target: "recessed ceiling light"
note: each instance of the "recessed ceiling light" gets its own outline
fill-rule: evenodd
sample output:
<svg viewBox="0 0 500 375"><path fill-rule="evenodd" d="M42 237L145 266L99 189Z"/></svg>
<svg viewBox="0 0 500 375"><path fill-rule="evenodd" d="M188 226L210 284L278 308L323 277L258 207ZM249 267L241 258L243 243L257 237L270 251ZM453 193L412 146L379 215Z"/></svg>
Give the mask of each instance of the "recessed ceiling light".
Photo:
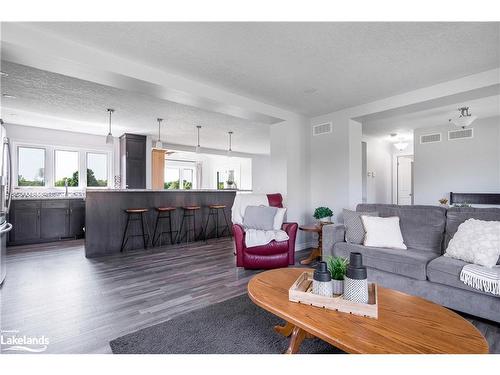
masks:
<svg viewBox="0 0 500 375"><path fill-rule="evenodd" d="M16 96L8 94L3 94L1 95L5 98L16 99Z"/></svg>
<svg viewBox="0 0 500 375"><path fill-rule="evenodd" d="M0 76L3 77L8 77L8 73L1 71L0 72Z"/></svg>

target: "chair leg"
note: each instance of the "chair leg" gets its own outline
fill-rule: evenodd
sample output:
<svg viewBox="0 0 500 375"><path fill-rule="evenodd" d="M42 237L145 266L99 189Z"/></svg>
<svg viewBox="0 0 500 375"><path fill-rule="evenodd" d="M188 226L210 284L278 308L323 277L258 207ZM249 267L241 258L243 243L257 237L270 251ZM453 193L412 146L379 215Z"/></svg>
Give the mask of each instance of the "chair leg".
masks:
<svg viewBox="0 0 500 375"><path fill-rule="evenodd" d="M181 242L182 238L181 236L183 227L184 227L185 217L186 217L184 212L181 222L181 224L179 230L177 234L177 241L175 241L179 244Z"/></svg>
<svg viewBox="0 0 500 375"><path fill-rule="evenodd" d="M120 252L123 252L126 242L126 237L130 220L130 216L131 215L127 214L127 220L125 229L123 235L121 247Z"/></svg>
<svg viewBox="0 0 500 375"><path fill-rule="evenodd" d="M208 241L208 233L207 231L210 217L211 213L211 210L210 210L208 215L207 218L203 232L204 236L205 243L206 242Z"/></svg>
<svg viewBox="0 0 500 375"><path fill-rule="evenodd" d="M143 241L144 248L147 249L146 237L144 229L144 213L141 213L140 215L141 225Z"/></svg>
<svg viewBox="0 0 500 375"><path fill-rule="evenodd" d="M216 208L215 213L216 234L216 238L219 238L219 210L217 209Z"/></svg>
<svg viewBox="0 0 500 375"><path fill-rule="evenodd" d="M173 231L172 230L172 214L169 210L169 231L171 243L172 246L174 244L173 239L173 234L172 236Z"/></svg>
<svg viewBox="0 0 500 375"><path fill-rule="evenodd" d="M152 239L152 246L154 247L157 242L157 230L160 219L161 212L158 212L155 225L154 231ZM161 236L161 231L160 233L160 238ZM160 242L160 247L161 245L161 240Z"/></svg>
<svg viewBox="0 0 500 375"><path fill-rule="evenodd" d="M223 215L225 221L226 227L228 231L230 238L232 238L232 232L229 225L225 211L225 209L222 209ZM221 232L224 233L224 232L225 231Z"/></svg>

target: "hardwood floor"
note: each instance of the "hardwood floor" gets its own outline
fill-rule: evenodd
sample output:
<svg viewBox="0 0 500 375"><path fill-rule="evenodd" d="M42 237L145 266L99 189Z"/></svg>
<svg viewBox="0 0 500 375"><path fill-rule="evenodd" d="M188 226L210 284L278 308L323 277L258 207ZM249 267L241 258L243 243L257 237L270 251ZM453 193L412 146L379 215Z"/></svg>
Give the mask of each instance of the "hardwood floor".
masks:
<svg viewBox="0 0 500 375"><path fill-rule="evenodd" d="M222 239L178 248L159 248L135 251L103 258L89 259L84 257L83 241L72 241L8 248L7 262L8 274L0 293L0 329L5 330L19 330L20 335L44 335L51 340L46 353L110 353L108 342L114 338L169 319L177 315L211 304L225 300L245 292L248 280L258 271L248 271L236 268L232 240ZM500 352L500 326L487 322L481 322L493 352ZM306 251L297 253L297 262L309 255Z"/></svg>
<svg viewBox="0 0 500 375"><path fill-rule="evenodd" d="M184 247L155 248L95 259L84 258L83 241L73 241L8 248L7 262L8 274L1 291L1 329L6 330L19 330L19 334L34 335L45 335L50 341L47 353L110 353L109 341L114 338L169 319L177 315L245 293L248 280L257 272L236 268L232 240L220 239ZM305 257L307 253L298 253L297 260Z"/></svg>

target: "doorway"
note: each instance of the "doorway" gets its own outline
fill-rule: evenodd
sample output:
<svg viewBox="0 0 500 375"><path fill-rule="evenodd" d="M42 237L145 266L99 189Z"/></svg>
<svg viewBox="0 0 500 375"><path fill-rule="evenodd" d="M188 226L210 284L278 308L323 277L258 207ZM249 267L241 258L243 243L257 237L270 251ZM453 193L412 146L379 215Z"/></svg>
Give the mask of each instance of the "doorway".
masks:
<svg viewBox="0 0 500 375"><path fill-rule="evenodd" d="M397 205L413 205L414 201L413 190L413 177L414 159L413 155L403 155L397 157L397 173L396 178L397 186L396 190L397 194Z"/></svg>

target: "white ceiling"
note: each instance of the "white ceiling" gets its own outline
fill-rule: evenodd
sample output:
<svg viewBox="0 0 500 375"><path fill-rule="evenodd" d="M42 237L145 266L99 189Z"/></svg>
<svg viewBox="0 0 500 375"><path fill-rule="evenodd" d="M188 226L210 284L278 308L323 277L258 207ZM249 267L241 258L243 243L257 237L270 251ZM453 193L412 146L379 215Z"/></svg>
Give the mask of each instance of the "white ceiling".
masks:
<svg viewBox="0 0 500 375"><path fill-rule="evenodd" d="M363 135L373 137L382 137L388 139L391 133L396 133L404 138L410 138L414 129L444 125L449 125L451 129L455 125L449 124L448 120L453 117L456 117L459 113L457 109L464 106L469 106L471 115L476 115L479 119L500 116L500 95L496 95L487 97L448 105L425 110L373 121L367 121L363 122Z"/></svg>
<svg viewBox="0 0 500 375"><path fill-rule="evenodd" d="M30 25L44 30L166 71L173 72L306 115L317 115L383 98L498 67L500 66L500 23L416 23L277 23L250 22L238 23L100 23L86 22L82 23L38 23Z"/></svg>
<svg viewBox="0 0 500 375"><path fill-rule="evenodd" d="M1 70L9 74L6 78L2 77L1 92L16 95L16 99L1 98L1 117L9 123L94 134L106 135L108 130L108 115L105 108L115 108L113 116L113 135L118 136L125 132L148 134L157 137L157 117L164 118L162 129L162 140L169 143L196 146L196 125L201 125L201 146L209 148L228 149L228 131L233 130L233 151L264 154L270 151L269 135L270 131L269 125L263 124L200 109L147 96L143 94L131 92L25 66L2 61Z"/></svg>

